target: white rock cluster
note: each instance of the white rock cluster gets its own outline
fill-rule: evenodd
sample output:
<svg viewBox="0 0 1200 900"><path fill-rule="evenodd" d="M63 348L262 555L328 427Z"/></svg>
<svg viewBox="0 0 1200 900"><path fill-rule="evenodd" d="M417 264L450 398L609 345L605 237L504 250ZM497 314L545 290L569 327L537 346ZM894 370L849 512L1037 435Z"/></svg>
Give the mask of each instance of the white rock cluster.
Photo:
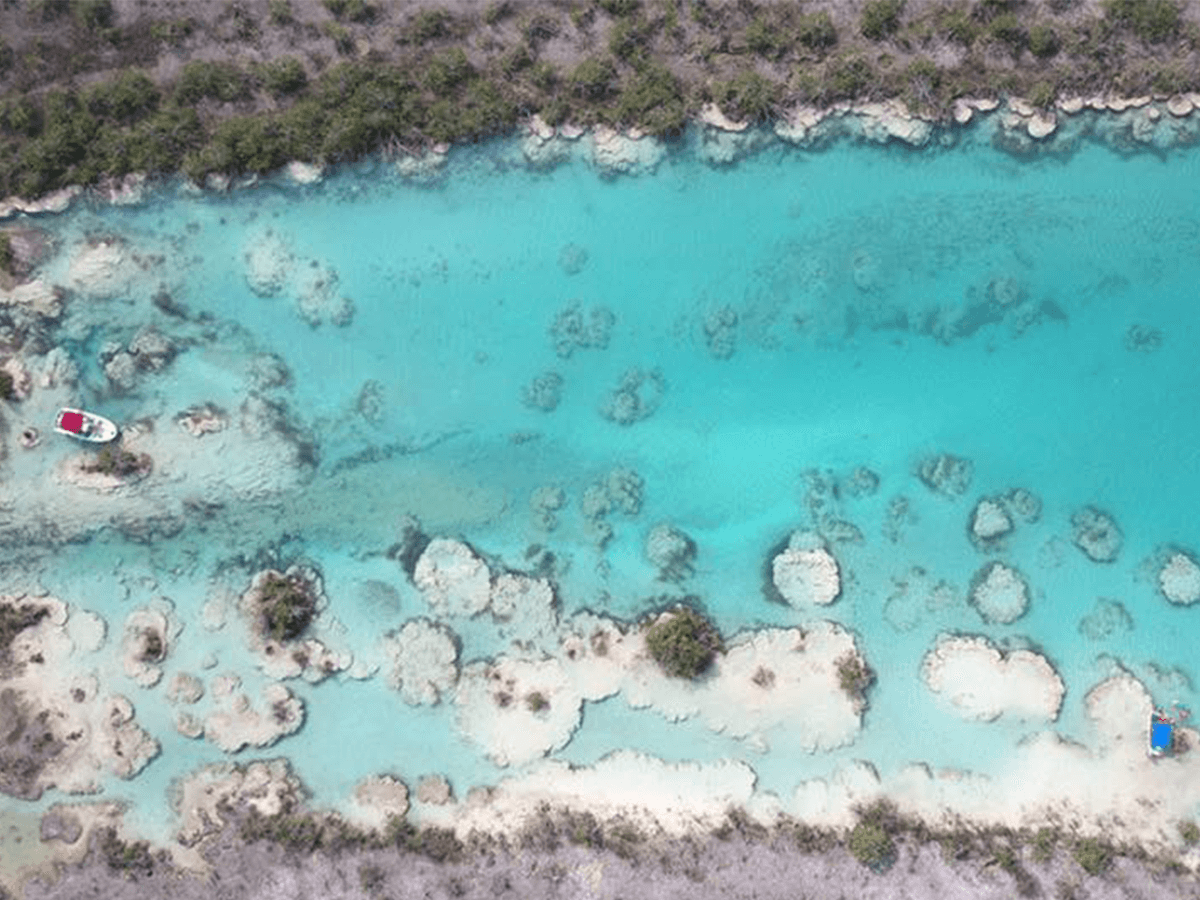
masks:
<svg viewBox="0 0 1200 900"><path fill-rule="evenodd" d="M491 574L485 562L464 542L445 538L436 538L431 540L417 561L413 574L414 583L424 594L432 610L439 615L470 617L481 613L488 607L491 597Z"/></svg>
<svg viewBox="0 0 1200 900"><path fill-rule="evenodd" d="M1191 554L1181 551L1174 551L1169 555L1158 574L1158 583L1160 591L1169 602L1179 605L1191 605L1200 600L1200 566Z"/></svg>
<svg viewBox="0 0 1200 900"><path fill-rule="evenodd" d="M834 602L841 592L841 577L838 562L825 546L820 536L813 532L797 531L791 536L787 547L772 560L773 583L785 601L794 607L802 608L811 605L825 606Z"/></svg>
<svg viewBox="0 0 1200 900"><path fill-rule="evenodd" d="M409 620L398 632L386 637L383 649L393 664L388 679L389 685L400 693L403 700L410 705L435 705L453 689L458 679L458 650L456 637L451 630L423 619Z"/></svg>
<svg viewBox="0 0 1200 900"><path fill-rule="evenodd" d="M922 664L922 677L930 690L948 700L954 711L965 719L991 721L1003 716L1021 719L1039 719L1051 721L1057 718L1065 690L1063 681L1051 665L1043 656L1028 650L1003 652L984 637L942 635L926 655Z"/></svg>
<svg viewBox="0 0 1200 900"><path fill-rule="evenodd" d="M214 687L212 694L224 702L204 720L204 732L208 740L226 752L235 753L246 746L264 747L273 744L282 737L298 730L304 721L304 704L285 686L278 683L268 684L262 691L262 705L256 708L247 694L236 691L236 678L233 683Z"/></svg>

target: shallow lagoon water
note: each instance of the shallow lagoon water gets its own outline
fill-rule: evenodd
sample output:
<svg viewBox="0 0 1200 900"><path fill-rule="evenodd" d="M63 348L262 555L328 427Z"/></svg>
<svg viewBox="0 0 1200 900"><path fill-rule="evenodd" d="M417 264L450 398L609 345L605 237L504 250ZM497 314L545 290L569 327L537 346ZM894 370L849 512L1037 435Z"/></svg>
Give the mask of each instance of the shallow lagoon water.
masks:
<svg viewBox="0 0 1200 900"><path fill-rule="evenodd" d="M8 569L6 591L40 587L109 621L108 643L80 663L130 699L163 752L132 782L107 781L101 798L127 801L132 830L163 838L172 832L171 784L205 762L289 756L317 806L338 806L368 774L447 774L458 796L509 775L458 732L454 707L408 708L380 677L288 684L306 703L305 727L272 747L230 755L176 734L163 687L143 691L121 673L120 626L132 608L165 593L185 629L164 670L198 672L210 653L254 695L262 682L235 611L220 630L204 628L202 611L236 555L307 559L320 567L342 645L369 659L383 633L430 609L387 552L406 513L416 513L428 534L457 536L516 569L536 542L570 563L556 580L563 617L584 608L632 621L659 607L662 594L696 594L726 634L826 617L852 628L878 677L858 740L836 751L807 754L780 728L759 747L611 699L585 706L581 728L555 757L586 766L618 748L637 748L667 760L742 758L758 773L758 790L789 798L799 783L864 758L886 774L914 761L985 773L1003 770L1019 742L1045 723L962 721L937 703L920 680L920 661L938 633L955 630L1040 647L1067 683L1058 732L1085 740L1084 694L1120 661L1162 702L1195 700L1180 678L1154 680L1149 663L1191 678L1196 611L1169 605L1144 564L1163 545L1200 548L1193 503L1200 487L1194 405L1200 234L1196 152L1126 156L1090 145L1063 159L1016 160L968 134L955 148L919 151L840 144L820 152L772 150L720 169L683 154L668 157L652 176L610 179L577 162L539 173L506 165L502 146L452 152L446 178L413 185L381 165L339 173L312 187L264 185L225 196L170 194L139 208L88 207L37 224L59 233L65 252L48 266L64 272L73 240L98 232L173 251L155 278L192 312L235 327L233 342L187 347L162 375L145 375L127 396L110 396L93 357L106 338L127 336L149 319L145 303L107 300L105 320L74 327L76 361L88 372L78 400L124 420L176 411L239 388L232 359L254 351L279 353L293 373L288 415L316 443L317 473L293 494L230 502L216 518L146 545L103 531L89 542L48 549L35 570ZM838 515L861 529L862 542L831 544L846 576L842 597L826 610L800 611L767 600L763 567L792 529L810 526L803 473L814 468L843 477L859 465L880 475L876 495L839 501ZM268 229L287 237L296 253L332 265L357 311L350 325L310 327L285 296L257 297L246 284L244 251ZM986 625L962 599L973 574L991 557L1016 565L1034 588L1029 612L1011 625ZM615 537L603 551L588 538L580 512L582 490L616 465L636 469L646 484L639 516L611 515ZM1044 504L1039 522L1019 525L1002 554L979 552L966 537L974 500L1017 487L1030 489ZM932 309L961 307L1002 279L1019 289L1028 320L1010 314L947 340L926 332ZM659 369L668 387L652 416L622 427L599 414L608 391L630 368ZM608 346L557 357L547 328L571 302L610 308L616 319ZM665 520L686 531L700 547L695 574L678 585L661 583L641 550L649 528ZM885 617L885 603L914 566L954 585L960 601L942 612L917 612L904 631ZM1126 538L1116 563L1092 564L1071 543L1071 514L1090 503L1112 514ZM922 458L948 451L974 462L971 489L958 500L934 495L913 474ZM488 618L456 623L464 662L504 652L509 636ZM1122 602L1134 629L1094 642L1077 627L1101 596ZM704 317L726 304L738 313L736 351L718 360L705 347ZM527 505L532 490L559 484L570 498L553 533L536 529ZM563 376L562 402L550 413L523 406L523 386L548 369ZM895 541L883 534L890 500L906 497L912 513ZM1161 348L1143 353L1125 346L1130 326L1162 329ZM384 408L373 422L355 412L366 382L377 382ZM558 260L568 243L587 249L583 270L569 275ZM52 440L41 450L48 466L74 449ZM367 450L384 459L353 465ZM4 797L0 809L29 808Z"/></svg>

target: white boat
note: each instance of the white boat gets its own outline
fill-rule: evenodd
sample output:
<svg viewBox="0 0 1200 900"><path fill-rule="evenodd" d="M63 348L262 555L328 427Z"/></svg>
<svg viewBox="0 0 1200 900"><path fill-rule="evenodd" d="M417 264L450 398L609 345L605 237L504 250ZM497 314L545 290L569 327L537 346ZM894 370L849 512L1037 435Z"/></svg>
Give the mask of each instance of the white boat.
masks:
<svg viewBox="0 0 1200 900"><path fill-rule="evenodd" d="M84 441L96 443L105 443L116 439L120 429L111 421L99 415L85 411L71 408L61 408L57 415L54 428L59 433Z"/></svg>

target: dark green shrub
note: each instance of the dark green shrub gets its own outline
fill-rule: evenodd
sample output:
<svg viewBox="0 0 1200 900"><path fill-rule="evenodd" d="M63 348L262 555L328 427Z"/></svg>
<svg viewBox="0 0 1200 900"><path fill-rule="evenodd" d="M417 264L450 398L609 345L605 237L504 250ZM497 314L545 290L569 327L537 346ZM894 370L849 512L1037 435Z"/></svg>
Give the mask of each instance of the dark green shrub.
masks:
<svg viewBox="0 0 1200 900"><path fill-rule="evenodd" d="M725 113L735 119L755 121L763 121L773 118L782 92L782 86L752 71L743 71L729 81L718 85L714 91L714 99Z"/></svg>
<svg viewBox="0 0 1200 900"><path fill-rule="evenodd" d="M894 863L896 856L896 846L890 834L877 822L859 821L851 831L847 840L847 849L855 859L875 872L885 871Z"/></svg>
<svg viewBox="0 0 1200 900"><path fill-rule="evenodd" d="M195 31L195 23L192 18L184 18L156 21L150 25L150 35L155 40L177 48Z"/></svg>
<svg viewBox="0 0 1200 900"><path fill-rule="evenodd" d="M184 66L174 90L174 101L183 106L190 106L205 99L233 102L249 99L251 95L249 79L241 69L234 65L219 62L193 61Z"/></svg>
<svg viewBox="0 0 1200 900"><path fill-rule="evenodd" d="M312 585L298 575L287 576L271 571L259 585L259 603L264 634L277 641L284 642L294 640L304 633L316 614L316 601Z"/></svg>
<svg viewBox="0 0 1200 900"><path fill-rule="evenodd" d="M323 4L330 13L336 18L358 23L366 23L372 21L376 14L375 8L365 0L323 0Z"/></svg>
<svg viewBox="0 0 1200 900"><path fill-rule="evenodd" d="M111 0L70 0L70 9L72 18L78 26L85 29L94 30L109 28L112 24L115 18Z"/></svg>
<svg viewBox="0 0 1200 900"><path fill-rule="evenodd" d="M485 7L482 18L486 25L496 25L513 14L513 4L508 0L494 0Z"/></svg>
<svg viewBox="0 0 1200 900"><path fill-rule="evenodd" d="M646 635L646 645L652 657L669 676L687 679L696 678L708 669L717 653L724 652L723 640L715 626L689 606L679 606L649 628Z"/></svg>
<svg viewBox="0 0 1200 900"><path fill-rule="evenodd" d="M1012 53L1016 54L1020 52L1026 44L1027 38L1025 31L1015 13L1004 13L994 18L988 27L989 34L997 40L1007 45Z"/></svg>
<svg viewBox="0 0 1200 900"><path fill-rule="evenodd" d="M428 63L425 74L425 85L435 95L441 97L451 93L474 77L474 71L462 49L455 48L434 56Z"/></svg>
<svg viewBox="0 0 1200 900"><path fill-rule="evenodd" d="M616 72L613 62L607 58L591 57L580 62L572 71L568 78L567 85L574 95L584 99L594 101L606 99L612 92Z"/></svg>
<svg viewBox="0 0 1200 900"><path fill-rule="evenodd" d="M108 132L108 152L115 155L106 158L115 175L131 172L166 173L176 171L186 153L203 145L205 138L204 129L194 109L168 108L141 122L132 130L116 133Z"/></svg>
<svg viewBox="0 0 1200 900"><path fill-rule="evenodd" d="M333 41L336 51L342 55L349 55L353 53L355 46L353 37L347 28L340 23L328 21L322 24L322 32Z"/></svg>
<svg viewBox="0 0 1200 900"><path fill-rule="evenodd" d="M671 71L660 65L648 65L636 74L620 93L616 113L622 123L635 125L654 135L679 134L687 124L682 89L679 81Z"/></svg>
<svg viewBox="0 0 1200 900"><path fill-rule="evenodd" d="M1178 823L1178 830L1181 838L1188 847L1194 846L1200 842L1200 828L1194 820L1186 820Z"/></svg>
<svg viewBox="0 0 1200 900"><path fill-rule="evenodd" d="M548 709L550 705L548 700L542 692L536 691L527 694L525 698L527 708L532 712L537 713L542 711Z"/></svg>
<svg viewBox="0 0 1200 900"><path fill-rule="evenodd" d="M870 40L880 41L894 34L898 28L900 16L904 8L904 0L868 0L863 9L860 20L860 32Z"/></svg>
<svg viewBox="0 0 1200 900"><path fill-rule="evenodd" d="M641 0L598 0L598 5L607 13L611 16L618 18L632 14L638 11L641 5Z"/></svg>
<svg viewBox="0 0 1200 900"><path fill-rule="evenodd" d="M856 653L848 652L837 660L835 665L838 673L839 685L843 692L853 699L861 701L865 699L866 691L874 681L875 677L874 673Z"/></svg>
<svg viewBox="0 0 1200 900"><path fill-rule="evenodd" d="M1060 40L1057 31L1051 26L1043 23L1039 23L1030 28L1028 38L1028 45L1031 52L1038 58L1047 59L1057 54L1060 48Z"/></svg>
<svg viewBox="0 0 1200 900"><path fill-rule="evenodd" d="M268 20L272 25L283 26L291 24L294 20L290 0L268 0Z"/></svg>
<svg viewBox="0 0 1200 900"><path fill-rule="evenodd" d="M522 28L522 34L531 45L536 46L558 35L560 28L560 21L551 15L540 13L536 13L528 18Z"/></svg>
<svg viewBox="0 0 1200 900"><path fill-rule="evenodd" d="M1090 875L1098 876L1104 873L1111 864L1113 855L1111 847L1097 838L1085 838L1077 841L1072 849L1072 855L1076 862Z"/></svg>
<svg viewBox="0 0 1200 900"><path fill-rule="evenodd" d="M498 86L490 81L478 79L471 83L456 104L456 123L450 132L433 138L437 140L453 141L465 138L477 139L506 131L515 126L518 112L515 106L503 96Z"/></svg>
<svg viewBox="0 0 1200 900"><path fill-rule="evenodd" d="M1030 90L1028 96L1029 102L1035 107L1041 109L1048 109L1053 103L1057 95L1054 85L1046 81L1038 81Z"/></svg>
<svg viewBox="0 0 1200 900"><path fill-rule="evenodd" d="M831 18L826 11L802 15L799 19L796 26L796 39L803 45L812 50L823 50L834 46L837 42L837 32Z"/></svg>
<svg viewBox="0 0 1200 900"><path fill-rule="evenodd" d="M419 45L429 41L448 37L450 33L451 18L449 13L445 10L439 9L424 9L417 12L410 21L406 30L408 39L412 43Z"/></svg>
<svg viewBox="0 0 1200 900"><path fill-rule="evenodd" d="M1053 857L1055 848L1059 839L1059 834L1057 830L1049 827L1042 827L1034 834L1032 854L1034 860L1042 863L1047 862Z"/></svg>
<svg viewBox="0 0 1200 900"><path fill-rule="evenodd" d="M627 62L644 61L649 54L654 32L654 28L644 19L638 16L618 20L610 29L608 46L611 53L616 57Z"/></svg>
<svg viewBox="0 0 1200 900"><path fill-rule="evenodd" d="M951 40L964 46L970 46L979 34L979 27L971 15L964 9L957 7L940 10L935 19L937 28Z"/></svg>
<svg viewBox="0 0 1200 900"><path fill-rule="evenodd" d="M825 89L827 100L849 100L865 96L876 81L876 76L868 61L859 56L851 56L834 62L828 69Z"/></svg>
<svg viewBox="0 0 1200 900"><path fill-rule="evenodd" d="M97 849L111 870L123 872L132 877L152 874L154 867L154 860L147 841L128 842L122 841L118 836L114 827L105 827L99 831L96 840Z"/></svg>
<svg viewBox="0 0 1200 900"><path fill-rule="evenodd" d="M0 231L0 273L12 275L15 258L8 233ZM13 395L13 378L6 370L0 370L0 399L11 400Z"/></svg>
<svg viewBox="0 0 1200 900"><path fill-rule="evenodd" d="M776 58L787 49L788 41L776 24L763 15L759 15L754 18L746 28L744 35L747 48L753 53L764 58Z"/></svg>
<svg viewBox="0 0 1200 900"><path fill-rule="evenodd" d="M115 448L111 445L106 445L99 452L93 461L83 467L86 472L112 475L118 478L124 478L145 472L149 468L150 462L149 456L145 454L138 454L120 447Z"/></svg>
<svg viewBox="0 0 1200 900"><path fill-rule="evenodd" d="M1176 38L1179 34L1181 23L1180 7L1172 0L1108 0L1105 4L1105 14L1107 19L1120 26L1131 30L1135 35L1148 42L1157 43Z"/></svg>
<svg viewBox="0 0 1200 900"><path fill-rule="evenodd" d="M85 94L85 104L92 114L119 122L127 122L145 117L157 108L160 98L159 90L145 73L137 70L125 70L110 80L93 85Z"/></svg>
<svg viewBox="0 0 1200 900"><path fill-rule="evenodd" d="M270 61L263 65L260 70L263 85L272 95L279 97L296 93L303 89L307 83L307 75L302 64L296 57L284 56Z"/></svg>
<svg viewBox="0 0 1200 900"><path fill-rule="evenodd" d="M5 102L0 108L0 130L12 135L18 135L30 137L35 136L40 132L42 123L41 110L27 97L19 97Z"/></svg>

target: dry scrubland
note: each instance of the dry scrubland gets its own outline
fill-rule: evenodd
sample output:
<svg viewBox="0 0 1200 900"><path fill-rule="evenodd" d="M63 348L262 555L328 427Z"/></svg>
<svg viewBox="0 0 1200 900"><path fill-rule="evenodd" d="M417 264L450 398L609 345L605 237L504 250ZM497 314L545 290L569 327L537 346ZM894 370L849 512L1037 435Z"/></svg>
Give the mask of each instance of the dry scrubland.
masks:
<svg viewBox="0 0 1200 900"><path fill-rule="evenodd" d="M197 3L161 0L20 0L0 5L0 195L36 196L59 187L135 172L233 175L269 171L292 159L334 163L383 149L395 152L506 133L535 113L548 122L632 127L663 136L677 135L705 103L714 102L733 118L764 120L799 104L828 105L847 100L898 98L923 115L946 116L955 97L1021 96L1039 108L1063 93L1170 94L1200 89L1200 7L1177 0L817 0L772 3L749 0L587 0L466 2L347 0L237 0Z"/></svg>

